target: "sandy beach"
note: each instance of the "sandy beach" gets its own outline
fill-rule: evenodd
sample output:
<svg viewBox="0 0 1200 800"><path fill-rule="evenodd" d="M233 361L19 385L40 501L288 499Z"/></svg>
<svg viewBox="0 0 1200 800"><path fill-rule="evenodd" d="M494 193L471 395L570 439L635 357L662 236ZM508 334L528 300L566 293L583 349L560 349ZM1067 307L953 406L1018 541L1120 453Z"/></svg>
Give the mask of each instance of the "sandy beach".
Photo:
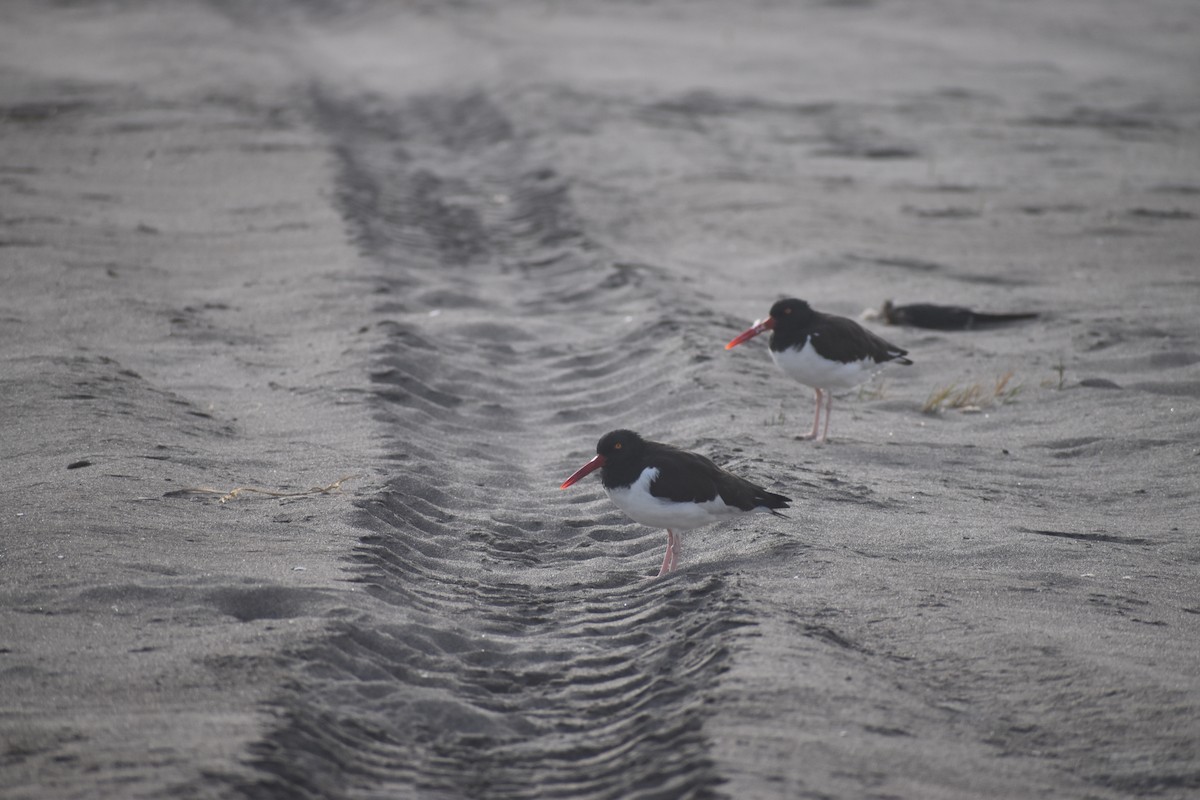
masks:
<svg viewBox="0 0 1200 800"><path fill-rule="evenodd" d="M17 800L72 798L1190 798L1200 793L1200 539L1200 7L1186 0L809 2L397 3L366 1L15 3L0 8L0 579L0 796ZM774 368L763 336L727 352L723 345L788 295L851 318L890 299L1037 314L1035 319L970 331L939 331L864 321L914 359L835 397L829 443L799 440L811 425L812 393ZM795 501L787 519L758 515L686 534L681 569L654 581L666 536L623 517L594 478L557 488L615 427L686 448Z"/></svg>

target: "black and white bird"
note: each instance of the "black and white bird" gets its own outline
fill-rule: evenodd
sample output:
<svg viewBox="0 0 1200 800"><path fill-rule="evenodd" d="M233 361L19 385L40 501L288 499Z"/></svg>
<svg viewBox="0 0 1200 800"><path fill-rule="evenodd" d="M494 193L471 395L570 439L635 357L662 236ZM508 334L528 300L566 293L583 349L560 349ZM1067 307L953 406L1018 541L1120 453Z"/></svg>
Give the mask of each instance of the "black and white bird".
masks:
<svg viewBox="0 0 1200 800"><path fill-rule="evenodd" d="M1034 312L1002 313L979 312L964 306L918 303L897 305L888 299L878 310L872 309L865 310L859 318L869 320L879 319L887 324L939 330L968 330L992 327L1038 318L1039 314Z"/></svg>
<svg viewBox="0 0 1200 800"><path fill-rule="evenodd" d="M812 431L807 437L819 442L827 440L833 390L851 388L865 381L881 364L891 361L907 365L914 363L905 356L907 351L895 346L848 318L823 313L813 310L805 300L793 299L778 300L771 308L767 318L739 335L726 345L726 351L768 330L772 331L769 346L771 358L785 374L814 389L816 396L816 409ZM823 398L825 403L825 425L823 433L819 428Z"/></svg>
<svg viewBox="0 0 1200 800"><path fill-rule="evenodd" d="M706 457L661 443L646 440L630 430L614 430L604 435L597 444L597 455L571 475L559 488L566 489L599 468L603 486L610 499L632 519L643 525L666 528L668 538L667 549L658 577L668 573L678 565L681 551L681 532L706 526L742 513L761 511L783 516L776 509L789 508L790 498L766 490L744 479L723 470Z"/></svg>

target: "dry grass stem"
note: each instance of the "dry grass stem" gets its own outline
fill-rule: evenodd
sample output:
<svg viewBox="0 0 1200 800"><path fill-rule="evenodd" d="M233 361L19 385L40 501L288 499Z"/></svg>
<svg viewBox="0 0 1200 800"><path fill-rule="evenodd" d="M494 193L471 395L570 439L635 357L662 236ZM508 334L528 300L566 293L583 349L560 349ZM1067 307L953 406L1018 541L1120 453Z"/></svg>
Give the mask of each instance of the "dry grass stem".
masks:
<svg viewBox="0 0 1200 800"><path fill-rule="evenodd" d="M1044 381L1041 384L1043 388L1053 388L1060 391L1064 388L1065 380L1065 364L1061 358L1059 362L1052 367L1058 378Z"/></svg>
<svg viewBox="0 0 1200 800"><path fill-rule="evenodd" d="M884 400L886 391L886 380L881 378L876 382L869 383L859 387L857 395L857 400L861 401L868 400Z"/></svg>
<svg viewBox="0 0 1200 800"><path fill-rule="evenodd" d="M210 494L221 495L218 502L222 504L248 493L258 494L278 498L298 497L332 493L341 491L342 483L358 476L354 475L346 475L325 486L312 487L306 490L291 492L286 492L255 487L237 487L228 491L207 487L193 487L169 493L169 495L192 494Z"/></svg>

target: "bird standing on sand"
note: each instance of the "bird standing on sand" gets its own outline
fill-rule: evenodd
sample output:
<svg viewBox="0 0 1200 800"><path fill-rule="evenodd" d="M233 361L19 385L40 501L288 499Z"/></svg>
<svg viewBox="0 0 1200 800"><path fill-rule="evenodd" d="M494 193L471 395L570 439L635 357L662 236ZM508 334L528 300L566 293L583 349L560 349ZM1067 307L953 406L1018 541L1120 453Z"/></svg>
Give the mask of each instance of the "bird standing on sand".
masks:
<svg viewBox="0 0 1200 800"><path fill-rule="evenodd" d="M914 363L904 355L908 352L893 345L847 318L814 311L803 299L785 299L775 303L766 319L740 334L726 345L727 351L767 330L772 330L769 346L771 358L785 374L814 389L816 396L816 410L812 431L807 437L819 442L827 440L833 389L851 388L866 380L879 365L892 360L907 365ZM820 433L821 399L825 399L825 429Z"/></svg>
<svg viewBox="0 0 1200 800"><path fill-rule="evenodd" d="M643 525L666 528L668 537L667 549L658 577L672 571L678 563L681 549L681 532L710 525L730 516L753 511L762 511L781 516L776 510L789 507L790 498L769 491L721 469L706 457L664 444L646 440L630 430L614 430L604 435L597 444L597 455L568 478L560 488L564 490L597 469L601 470L602 483L611 500L632 519Z"/></svg>

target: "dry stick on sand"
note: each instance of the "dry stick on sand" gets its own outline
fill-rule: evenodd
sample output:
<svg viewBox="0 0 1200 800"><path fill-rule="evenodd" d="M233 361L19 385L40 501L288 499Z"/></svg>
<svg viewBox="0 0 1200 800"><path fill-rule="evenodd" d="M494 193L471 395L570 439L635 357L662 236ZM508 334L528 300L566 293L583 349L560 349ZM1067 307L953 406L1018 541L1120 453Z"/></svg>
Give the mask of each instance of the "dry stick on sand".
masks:
<svg viewBox="0 0 1200 800"><path fill-rule="evenodd" d="M329 485L321 487L313 487L307 490L292 492L285 492L253 487L237 487L227 492L217 489L206 487L189 488L169 493L173 495L192 494L213 494L222 495L218 501L222 504L239 496L244 493L252 493L281 498L307 496L319 494L327 494L341 490L342 483L359 476L351 474L341 477Z"/></svg>

